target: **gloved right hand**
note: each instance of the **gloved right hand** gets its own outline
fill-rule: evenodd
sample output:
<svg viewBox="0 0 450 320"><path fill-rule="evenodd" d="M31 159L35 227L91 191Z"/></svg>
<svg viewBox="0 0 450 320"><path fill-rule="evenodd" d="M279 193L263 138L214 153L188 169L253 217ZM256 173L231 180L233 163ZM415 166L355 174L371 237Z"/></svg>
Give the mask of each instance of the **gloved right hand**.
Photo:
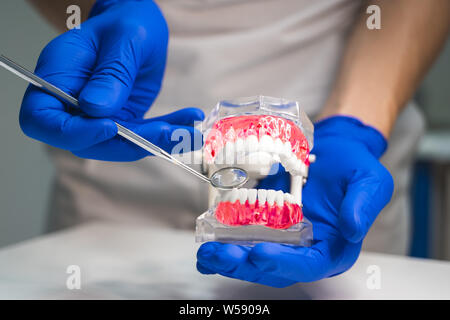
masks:
<svg viewBox="0 0 450 320"><path fill-rule="evenodd" d="M167 116L154 119L143 120L143 116L153 102L159 92L165 68L168 37L168 29L163 16L155 3L149 0L99 0L94 6L89 19L81 25L81 29L73 29L61 35L49 43L41 53L35 70L36 74L79 100L80 108L74 108L33 86L29 86L23 99L20 115L20 125L26 135L56 147L68 150L81 157L115 161L133 161L149 154L117 135L117 128L113 120L122 124L170 152L176 141L171 141L171 135L174 130L184 128L193 134L194 130L191 125L194 121L203 119L203 113L200 109L189 108Z"/></svg>
<svg viewBox="0 0 450 320"><path fill-rule="evenodd" d="M310 282L337 275L349 269L357 259L361 250L363 240L379 213L390 200L394 187L392 176L378 159L387 148L387 141L379 131L352 117L337 115L320 121L315 124L313 153L317 156L317 160L311 164L308 180L303 189L303 213L312 222L314 241L311 247L305 247L265 242L259 243L252 247L214 242L205 243L199 249L197 255L197 269L204 274L219 274L229 277L277 287L284 287L299 282ZM290 190L290 177L284 170L275 175L269 176L260 182L257 188L267 188L286 191Z"/></svg>

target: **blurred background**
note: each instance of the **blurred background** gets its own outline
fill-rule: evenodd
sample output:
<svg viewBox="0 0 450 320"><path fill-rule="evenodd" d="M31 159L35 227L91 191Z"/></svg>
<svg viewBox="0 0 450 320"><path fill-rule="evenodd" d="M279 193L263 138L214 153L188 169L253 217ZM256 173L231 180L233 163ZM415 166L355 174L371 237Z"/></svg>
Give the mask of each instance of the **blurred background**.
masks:
<svg viewBox="0 0 450 320"><path fill-rule="evenodd" d="M450 39L440 57L426 77L416 95L427 122L427 132L420 144L411 192L412 200L414 233L411 255L419 257L427 257L450 260ZM0 247L40 235L45 232L49 192L52 186L53 167L43 145L24 136L18 124L18 113L22 97L27 85L24 81L0 69L0 90L2 114L0 118L0 150L1 156L0 179ZM57 33L23 0L3 0L0 15L0 38L2 45L1 53L12 58L29 69L33 69L40 51Z"/></svg>

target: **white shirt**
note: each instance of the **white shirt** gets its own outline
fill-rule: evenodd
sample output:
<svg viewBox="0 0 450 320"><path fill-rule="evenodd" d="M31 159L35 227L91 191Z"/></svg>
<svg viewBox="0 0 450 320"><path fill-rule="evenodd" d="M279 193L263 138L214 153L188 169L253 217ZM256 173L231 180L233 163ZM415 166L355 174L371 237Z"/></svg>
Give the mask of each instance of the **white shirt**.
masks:
<svg viewBox="0 0 450 320"><path fill-rule="evenodd" d="M195 106L209 112L219 100L260 94L299 101L301 107L312 117L318 113L326 100L334 80L350 28L359 11L360 1L350 0L156 0L168 23L170 35L167 66L161 93L145 117L169 113L182 107ZM135 220L184 228L192 228L196 217L207 210L207 185L164 161L152 157L133 163L113 163L78 159L63 151L52 149L58 171L52 206L53 225L62 226L93 218L110 219L124 221ZM386 155L387 165L395 179L397 174L407 175L415 146L423 125L417 112L409 110L401 117L394 133L390 148ZM398 221L391 226L393 239L386 235L389 231L385 224L382 237L387 240L381 246L393 249L394 238L407 233L408 226L404 206L393 197L392 213L382 214ZM403 195L402 203L406 202L407 177L396 184L396 195ZM400 244L404 252L405 240ZM408 147L397 148L401 144Z"/></svg>

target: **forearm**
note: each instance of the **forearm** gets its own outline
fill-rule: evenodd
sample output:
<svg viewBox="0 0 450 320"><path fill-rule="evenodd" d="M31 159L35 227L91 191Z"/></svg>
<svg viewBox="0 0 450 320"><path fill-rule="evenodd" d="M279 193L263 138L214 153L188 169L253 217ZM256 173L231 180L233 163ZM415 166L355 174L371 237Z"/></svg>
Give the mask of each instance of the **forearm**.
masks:
<svg viewBox="0 0 450 320"><path fill-rule="evenodd" d="M78 5L81 10L81 21L86 20L90 11L90 10L95 2L95 0L34 0L28 0L46 19L60 31L62 32L67 30L66 23L67 16L66 9L71 5Z"/></svg>
<svg viewBox="0 0 450 320"><path fill-rule="evenodd" d="M371 1L363 7L364 11L355 25L347 46L335 84L323 111L318 118L322 118L336 114L348 115L353 116L374 127L388 137L399 113L413 94L425 73L437 55L444 43L449 29L450 13L450 1L446 0L425 1L421 0L382 0ZM381 30L369 30L366 25L367 15L364 10L371 4L377 4L381 9Z"/></svg>

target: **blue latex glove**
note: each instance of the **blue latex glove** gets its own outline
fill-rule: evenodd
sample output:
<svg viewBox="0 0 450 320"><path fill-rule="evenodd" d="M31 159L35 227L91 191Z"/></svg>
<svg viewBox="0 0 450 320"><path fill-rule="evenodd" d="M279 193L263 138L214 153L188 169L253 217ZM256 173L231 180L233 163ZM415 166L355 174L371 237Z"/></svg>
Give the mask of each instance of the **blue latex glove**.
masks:
<svg viewBox="0 0 450 320"><path fill-rule="evenodd" d="M20 114L20 125L26 135L56 147L68 150L81 157L103 160L120 161L130 161L139 159L149 154L140 148L118 136L115 120L168 151L179 141L171 141L171 135L174 130L182 128L193 134L194 130L191 125L194 121L203 119L203 113L200 109L189 108L168 116L147 120L142 119L159 92L165 68L168 37L168 28L158 7L151 0L106 0L96 2L88 20L82 24L79 30L73 29L57 37L46 46L40 55L35 72L44 79L79 99L80 108L74 108L33 86L29 86L24 97Z"/></svg>
<svg viewBox="0 0 450 320"><path fill-rule="evenodd" d="M364 238L378 214L389 201L393 192L393 180L389 172L378 160L387 147L387 142L379 132L371 127L366 126L356 119L343 116L335 116L316 123L315 128L315 144L313 153L317 155L317 161L310 166L309 178L303 190L304 215L313 223L314 243L310 248L270 243L261 243L251 247L211 242L202 245L197 254L197 267L200 272L206 274L216 273L229 277L282 288L297 282L310 282L342 273L351 267L359 255ZM285 172L281 172L276 176L270 176L261 182L260 187L279 189L285 191L289 190L289 177Z"/></svg>

